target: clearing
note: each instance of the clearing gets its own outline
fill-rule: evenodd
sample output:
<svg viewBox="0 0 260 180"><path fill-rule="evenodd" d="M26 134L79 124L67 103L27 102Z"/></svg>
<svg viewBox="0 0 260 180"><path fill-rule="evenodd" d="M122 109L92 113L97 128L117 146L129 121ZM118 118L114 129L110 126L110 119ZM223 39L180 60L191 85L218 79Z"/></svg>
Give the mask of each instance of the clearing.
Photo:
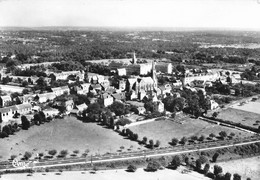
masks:
<svg viewBox="0 0 260 180"><path fill-rule="evenodd" d="M225 162L221 162L217 163L216 164L220 165L223 169L223 171L224 173L229 172L232 174L237 173L242 176L242 179L245 179L249 177L252 179L258 179L260 176L260 157L253 157L251 158L247 158L243 159L233 160ZM212 170L211 170L213 173L213 168L214 164L211 165Z"/></svg>
<svg viewBox="0 0 260 180"><path fill-rule="evenodd" d="M156 172L146 172L142 169L137 169L137 171L133 173L129 172L124 171L126 170L120 169L122 170L115 170L97 171L94 175L89 172L74 171L72 172L62 172L61 175L55 175L55 173L45 173L45 175L41 175L44 173L35 173L31 176L33 177L28 177L27 174L11 174L3 175L4 180L13 180L17 179L24 180L30 179L39 180L59 180L68 179L87 180L85 179L92 180L106 180L110 179L117 180L156 180L160 179L161 180L173 180L171 179L178 180L209 180L209 178L205 177L201 174L194 172L190 172L186 174L183 174L175 170L163 169L165 170L159 170Z"/></svg>
<svg viewBox="0 0 260 180"><path fill-rule="evenodd" d="M232 132L235 133L235 137L243 137L250 136L253 134L242 131L226 127L221 126L216 124L209 123L198 119L192 119L188 117L184 117L180 119L177 119L179 118L172 120L167 119L165 120L155 121L145 124L130 127L130 128L133 132L138 134L139 140L141 140L145 136L149 139L147 140L153 139L154 141L158 140L161 142L161 146L166 147L164 146L169 146L169 141L170 143L172 138L176 138L180 139L184 136L186 137L190 137L194 135L198 136L205 135L205 137L209 137L209 134L213 133L217 136L220 131L226 131L228 135Z"/></svg>
<svg viewBox="0 0 260 180"><path fill-rule="evenodd" d="M217 117L221 119L230 121L253 127L258 128L259 125L260 127L260 115L258 111L258 113L254 113L246 111L233 108L227 108L229 109L221 110ZM260 112L260 108L259 106L259 110Z"/></svg>
<svg viewBox="0 0 260 180"><path fill-rule="evenodd" d="M90 151L89 154L104 154L108 152L117 152L121 146L125 146L124 147L123 151L136 150L143 147L137 144L139 143L125 139L116 132L111 129L106 128L96 124L97 123L84 123L71 116L70 118L69 116L62 119L56 119L48 123L43 124L39 126L33 126L28 130L22 130L18 132L14 135L9 136L8 138L0 139L0 158L2 155L2 160L7 160L12 155L20 155L20 157L27 151L32 152L34 154L43 152L46 156L49 149L55 149L59 152L64 149L69 151L69 155L75 150L80 150L79 157L87 149Z"/></svg>

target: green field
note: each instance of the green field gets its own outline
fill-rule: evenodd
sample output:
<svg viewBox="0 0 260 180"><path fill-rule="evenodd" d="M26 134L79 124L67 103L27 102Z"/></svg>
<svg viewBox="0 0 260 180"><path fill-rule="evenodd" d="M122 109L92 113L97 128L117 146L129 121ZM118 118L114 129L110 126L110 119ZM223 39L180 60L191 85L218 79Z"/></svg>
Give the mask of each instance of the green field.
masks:
<svg viewBox="0 0 260 180"><path fill-rule="evenodd" d="M34 154L42 152L46 154L48 150L55 149L59 152L60 150L67 149L70 155L73 150L79 150L81 155L86 149L90 149L90 154L104 154L108 152L117 152L121 146L125 146L124 147L123 151L127 151L131 147L132 150L136 150L141 147L136 142L125 139L117 133L111 129L108 129L94 123L83 123L79 121L74 117L66 117L63 119L56 119L50 123L46 123L40 126L34 126L27 130L22 130L18 132L14 135L9 136L8 138L0 139L0 156L3 156L0 160L4 160L8 159L12 155L20 155L20 158L26 150L34 153Z"/></svg>
<svg viewBox="0 0 260 180"><path fill-rule="evenodd" d="M131 127L130 128L133 132L138 134L140 140L145 136L149 139L147 140L153 139L154 141L158 140L161 142L161 146L169 146L169 142L170 142L172 138L177 138L179 139L183 137L183 136L190 137L194 135L199 136L204 135L208 138L209 134L213 133L217 135L221 131L226 131L228 135L232 132L234 132L236 136L234 137L241 137L250 136L253 134L245 132L213 124L197 119L192 119L188 117L182 117L184 118L177 120L179 121L166 120L156 121L149 123Z"/></svg>
<svg viewBox="0 0 260 180"><path fill-rule="evenodd" d="M260 114L246 111L233 108L229 108L224 110L223 110L218 114L217 118L234 122L253 127L258 128L259 125L260 127L260 123L256 122L257 121L259 121L260 122Z"/></svg>

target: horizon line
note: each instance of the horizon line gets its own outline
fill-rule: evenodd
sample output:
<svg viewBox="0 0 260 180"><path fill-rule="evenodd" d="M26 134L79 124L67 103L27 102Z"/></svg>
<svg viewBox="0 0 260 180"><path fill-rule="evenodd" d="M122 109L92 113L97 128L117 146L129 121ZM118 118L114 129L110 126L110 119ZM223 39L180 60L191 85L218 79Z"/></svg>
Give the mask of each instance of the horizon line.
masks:
<svg viewBox="0 0 260 180"><path fill-rule="evenodd" d="M166 27L168 26L163 27L153 26L155 27L143 26L55 26L49 25L51 26L45 25L43 26L0 26L0 30L3 29L28 29L34 30L35 29L42 29L47 28L45 29L52 28L69 28L67 29L62 29L65 31L69 29L70 28L75 30L78 29L80 30L80 28L85 29L90 28L88 29L111 30L140 30L147 31L145 30L164 31L180 31L178 30L187 31L201 31L205 30L210 31L259 31L260 33L260 28L246 28L226 27Z"/></svg>

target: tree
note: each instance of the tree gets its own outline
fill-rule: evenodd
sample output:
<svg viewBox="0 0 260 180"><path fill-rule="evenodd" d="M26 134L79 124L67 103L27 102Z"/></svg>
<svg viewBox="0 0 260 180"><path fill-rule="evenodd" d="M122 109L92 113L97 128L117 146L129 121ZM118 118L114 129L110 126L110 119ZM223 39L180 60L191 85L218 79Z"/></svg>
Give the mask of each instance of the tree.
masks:
<svg viewBox="0 0 260 180"><path fill-rule="evenodd" d="M227 133L225 131L221 131L219 134L222 140L223 139L226 137L227 137Z"/></svg>
<svg viewBox="0 0 260 180"><path fill-rule="evenodd" d="M110 128L114 128L115 122L114 118L112 117L110 117L110 123L109 124Z"/></svg>
<svg viewBox="0 0 260 180"><path fill-rule="evenodd" d="M220 174L217 174L215 180L223 180L224 179L224 175L222 173L218 173Z"/></svg>
<svg viewBox="0 0 260 180"><path fill-rule="evenodd" d="M84 114L88 113L88 116L86 118L90 119L92 121L96 121L99 117L102 112L103 109L101 107L99 103L93 103L92 105L91 103L85 111L83 111L83 115Z"/></svg>
<svg viewBox="0 0 260 180"><path fill-rule="evenodd" d="M125 114L125 105L123 103L116 101L114 101L114 103L108 107L110 110L116 114L116 116L120 116L124 114Z"/></svg>
<svg viewBox="0 0 260 180"><path fill-rule="evenodd" d="M40 115L38 114L40 113L36 113L35 115L34 113L34 117L33 120L36 125L40 125L42 122L41 121L42 119Z"/></svg>
<svg viewBox="0 0 260 180"><path fill-rule="evenodd" d="M22 94L24 95L25 94L29 94L29 90L25 88L25 89L22 90Z"/></svg>
<svg viewBox="0 0 260 180"><path fill-rule="evenodd" d="M199 139L198 138L195 134L194 136L191 136L191 140L195 141Z"/></svg>
<svg viewBox="0 0 260 180"><path fill-rule="evenodd" d="M138 139L138 134L134 133L133 136L133 140L137 141Z"/></svg>
<svg viewBox="0 0 260 180"><path fill-rule="evenodd" d="M134 172L138 169L137 168L136 166L131 164L131 165L128 166L127 169L128 172Z"/></svg>
<svg viewBox="0 0 260 180"><path fill-rule="evenodd" d="M216 119L218 115L217 111L216 113L215 111L212 115L213 118Z"/></svg>
<svg viewBox="0 0 260 180"><path fill-rule="evenodd" d="M39 114L41 118L41 122L46 122L46 117L43 111L40 111Z"/></svg>
<svg viewBox="0 0 260 180"><path fill-rule="evenodd" d="M149 140L149 144L150 148L152 148L153 150L154 146L154 141L153 140Z"/></svg>
<svg viewBox="0 0 260 180"><path fill-rule="evenodd" d="M208 163L206 164L205 164L203 172L205 173L203 174L207 174L208 173L210 169L210 165Z"/></svg>
<svg viewBox="0 0 260 180"><path fill-rule="evenodd" d="M212 133L208 136L211 138L213 138L217 136L213 133Z"/></svg>
<svg viewBox="0 0 260 180"><path fill-rule="evenodd" d="M215 175L211 172L208 172L207 174L207 178L208 177L212 179L215 179Z"/></svg>
<svg viewBox="0 0 260 180"><path fill-rule="evenodd" d="M239 174L235 173L234 175L233 173L233 180L241 180L241 176Z"/></svg>
<svg viewBox="0 0 260 180"><path fill-rule="evenodd" d="M223 172L222 167L218 166L219 165L214 165L214 174L217 175Z"/></svg>
<svg viewBox="0 0 260 180"><path fill-rule="evenodd" d="M224 180L231 180L231 173L227 172L224 176Z"/></svg>
<svg viewBox="0 0 260 180"><path fill-rule="evenodd" d="M202 164L204 164L208 162L208 158L206 156L202 155L199 157L199 158Z"/></svg>
<svg viewBox="0 0 260 180"><path fill-rule="evenodd" d="M27 87L28 86L28 82L26 80L22 82L22 87Z"/></svg>
<svg viewBox="0 0 260 180"><path fill-rule="evenodd" d="M179 142L184 145L185 145L187 141L187 138L186 137L182 137L181 141Z"/></svg>
<svg viewBox="0 0 260 180"><path fill-rule="evenodd" d="M180 166L181 162L181 159L179 155L177 155L173 157L171 164L171 166L175 169Z"/></svg>
<svg viewBox="0 0 260 180"><path fill-rule="evenodd" d="M200 160L201 159L197 159L195 163L196 163L196 170L199 171L201 170L202 164Z"/></svg>
<svg viewBox="0 0 260 180"><path fill-rule="evenodd" d="M160 141L158 139L155 144L155 147L159 147L160 145Z"/></svg>
<svg viewBox="0 0 260 180"><path fill-rule="evenodd" d="M9 136L8 135L6 132L2 131L1 133L0 131L0 138L4 138Z"/></svg>
<svg viewBox="0 0 260 180"><path fill-rule="evenodd" d="M171 142L172 145L174 146L178 144L179 140L177 138L173 138Z"/></svg>
<svg viewBox="0 0 260 180"><path fill-rule="evenodd" d="M35 86L37 90L38 89L43 91L46 90L47 86L47 82L45 81L44 77L40 76L42 77L38 77L40 78L36 81L37 85Z"/></svg>
<svg viewBox="0 0 260 180"><path fill-rule="evenodd" d="M186 156L184 159L184 160L186 164L187 165L191 164L190 163L189 157Z"/></svg>
<svg viewBox="0 0 260 180"><path fill-rule="evenodd" d="M218 157L219 157L219 153L216 152L213 156L212 159L213 162L216 162Z"/></svg>
<svg viewBox="0 0 260 180"><path fill-rule="evenodd" d="M57 150L53 149L54 150L49 150L48 153L49 155L54 156L56 153L57 155Z"/></svg>
<svg viewBox="0 0 260 180"><path fill-rule="evenodd" d="M146 172L147 171L153 172L158 170L161 166L159 162L152 160L154 161L149 162L146 168Z"/></svg>
<svg viewBox="0 0 260 180"><path fill-rule="evenodd" d="M24 155L24 157L27 161L30 157L31 159L32 154L30 152L26 151Z"/></svg>
<svg viewBox="0 0 260 180"><path fill-rule="evenodd" d="M7 137L12 133L10 127L6 125L6 126L3 127L2 132L6 133L7 136L5 137Z"/></svg>
<svg viewBox="0 0 260 180"><path fill-rule="evenodd" d="M203 135L201 135L198 140L200 141L204 141L205 140L205 136Z"/></svg>
<svg viewBox="0 0 260 180"><path fill-rule="evenodd" d="M145 144L146 144L148 139L146 138L148 137L143 137L142 143Z"/></svg>
<svg viewBox="0 0 260 180"><path fill-rule="evenodd" d="M61 158L62 157L66 157L68 153L68 151L66 150L61 150L60 153Z"/></svg>
<svg viewBox="0 0 260 180"><path fill-rule="evenodd" d="M27 117L23 115L22 117L21 115L22 129L27 130L30 128L30 123L27 118Z"/></svg>

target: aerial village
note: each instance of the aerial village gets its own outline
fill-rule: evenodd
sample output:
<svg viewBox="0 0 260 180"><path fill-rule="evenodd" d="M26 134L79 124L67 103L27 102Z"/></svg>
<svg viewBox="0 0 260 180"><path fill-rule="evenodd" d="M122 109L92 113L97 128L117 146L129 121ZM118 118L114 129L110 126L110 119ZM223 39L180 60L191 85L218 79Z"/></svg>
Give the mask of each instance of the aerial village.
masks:
<svg viewBox="0 0 260 180"><path fill-rule="evenodd" d="M112 72L114 72L114 76L106 76L91 72L87 66L85 70L77 71L73 71L53 72L47 68L54 62L49 62L37 64L24 64L17 66L22 70L39 66L46 67L46 73L48 77L26 76L16 76L10 73L6 73L6 68L2 66L1 73L1 81L0 114L1 130L5 126L14 124L18 125L22 123L20 117L24 116L32 123L35 115L41 111L45 114L46 118L51 119L55 117L61 117L65 115L74 115L80 117L88 117L88 106L95 103L99 103L102 107L106 107L110 106L114 103L118 102L129 108L126 112L120 113L112 113L114 124L123 117L127 117L129 123L146 120L150 118L165 116L172 116L184 109L187 104L187 100L180 96L180 92L188 89L193 92L201 92L206 99L207 110L211 110L219 108L219 104L207 94L205 88L213 86L213 82L219 81L221 84L236 83L240 83L247 80L242 80L240 77L241 72L219 69L200 70L198 69L179 69L173 73L173 67L171 63L157 60L137 59L134 52L131 59L118 59L98 60L88 61L89 64L104 65ZM172 96L182 98L182 108L168 109L172 107L165 108L167 105L165 99ZM49 86L52 80L63 80L67 82L66 84L58 87L49 87L49 91L43 90L32 91L33 87L42 85ZM88 100L81 104L75 103L71 94L77 95L81 98L83 96ZM235 95L235 90L230 89L230 93ZM73 77L72 81L69 77Z"/></svg>

